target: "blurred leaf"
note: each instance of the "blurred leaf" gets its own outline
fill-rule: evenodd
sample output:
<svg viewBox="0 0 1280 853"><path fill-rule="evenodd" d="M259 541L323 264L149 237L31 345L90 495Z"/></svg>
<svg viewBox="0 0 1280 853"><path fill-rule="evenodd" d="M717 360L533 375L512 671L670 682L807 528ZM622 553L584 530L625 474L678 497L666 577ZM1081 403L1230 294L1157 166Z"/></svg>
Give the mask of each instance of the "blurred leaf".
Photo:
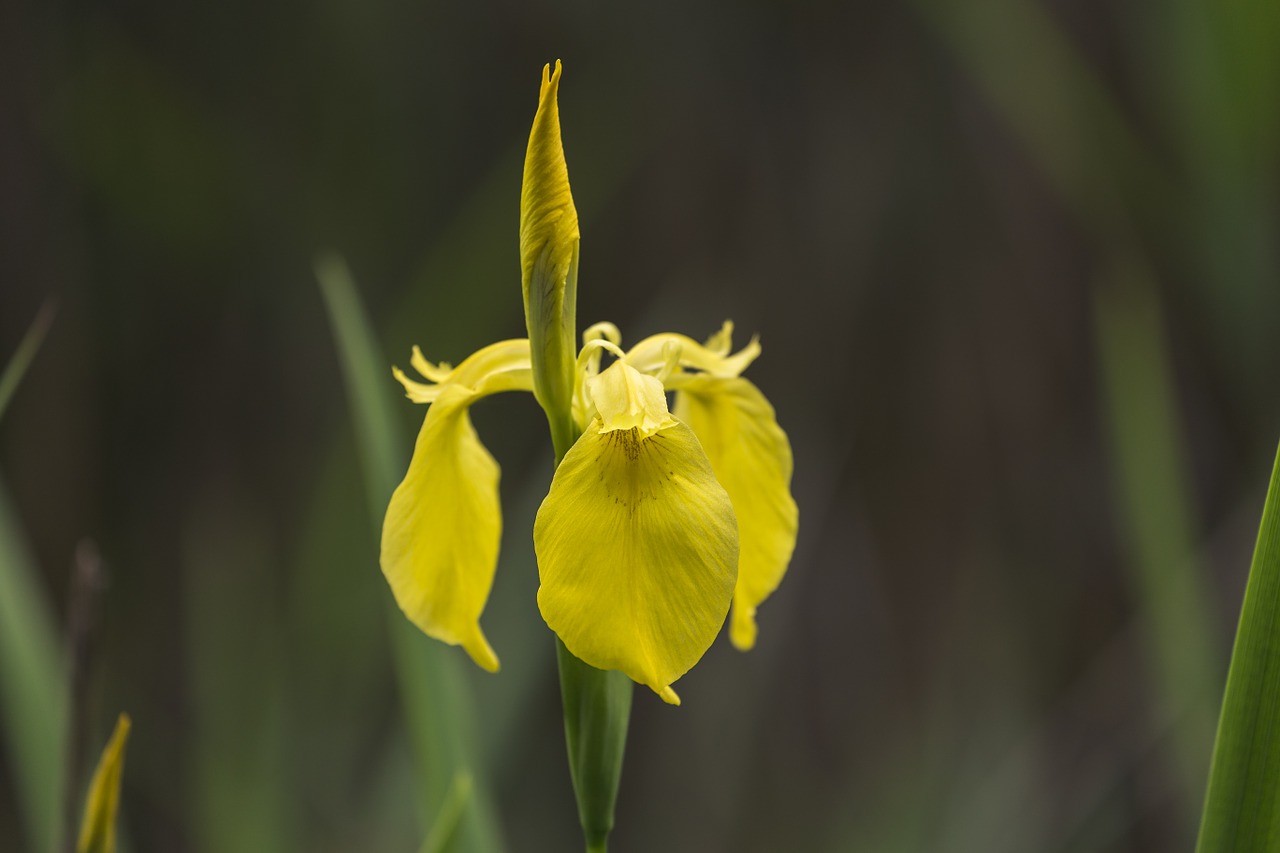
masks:
<svg viewBox="0 0 1280 853"><path fill-rule="evenodd" d="M500 850L501 846L489 796L480 775L470 732L471 704L457 652L429 639L408 622L388 599L388 616L407 721L419 758L426 795L426 814L439 821L450 789L459 775L472 779L472 807L464 811L458 847L470 851ZM390 363L379 354L372 328L359 301L350 272L340 257L327 254L316 261L316 272L337 343L365 474L371 524L380 530L382 514L406 464L392 412Z"/></svg>
<svg viewBox="0 0 1280 853"><path fill-rule="evenodd" d="M39 311L21 342L0 376L0 418L2 418L7 407L24 375L40 346L52 321L55 310L52 301L46 301Z"/></svg>
<svg viewBox="0 0 1280 853"><path fill-rule="evenodd" d="M38 588L36 568L25 548L18 523L4 492L0 487L0 709L19 802L24 811L29 845L32 850L52 850L57 833L59 780L62 772L63 720L66 699L54 617ZM0 417L7 406L45 336L53 316L52 303L46 301L0 377Z"/></svg>
<svg viewBox="0 0 1280 853"><path fill-rule="evenodd" d="M202 849L287 852L298 849L293 774L286 750L292 714L306 711L289 706L290 677L278 615L281 609L263 580L276 574L272 533L262 521L268 514L242 491L216 491L201 495L183 534L187 676L192 704L189 746L193 776L188 812Z"/></svg>
<svg viewBox="0 0 1280 853"><path fill-rule="evenodd" d="M349 269L339 256L328 254L316 260L316 272L337 344L344 383L350 398L350 409L366 483L370 520L375 530L380 528L387 500L401 477L405 466L402 437L393 414L391 391L394 386L389 362L374 343L376 339L358 297Z"/></svg>
<svg viewBox="0 0 1280 853"><path fill-rule="evenodd" d="M1269 381L1276 356L1274 319L1280 312L1280 251L1275 236L1280 226L1275 187L1280 163L1280 108L1280 4L1238 0L1210 3L1193 0L1172 0L1156 23L1146 11L1131 10L1134 35L1147 49L1132 65L1146 77L1147 90L1136 95L1140 102L1163 110L1167 136L1189 193L1179 250L1186 253L1186 286L1196 294L1201 323L1213 334L1219 364L1214 381L1231 387L1232 397L1247 398Z"/></svg>
<svg viewBox="0 0 1280 853"><path fill-rule="evenodd" d="M1197 849L1201 853L1231 850L1235 853L1262 853L1276 850L1275 840L1280 829L1280 633L1276 632L1280 619L1280 452L1273 469L1246 589L1222 706Z"/></svg>
<svg viewBox="0 0 1280 853"><path fill-rule="evenodd" d="M28 850L53 851L61 811L58 797L62 784L66 691L53 614L38 587L35 565L27 552L11 505L0 483L0 712L3 716L6 751L12 770L12 780L26 824Z"/></svg>
<svg viewBox="0 0 1280 853"><path fill-rule="evenodd" d="M120 789L125 757L125 750L131 726L131 720L127 714L121 713L118 718L115 729L102 754L94 774L86 802L76 853L116 853L116 829Z"/></svg>
<svg viewBox="0 0 1280 853"><path fill-rule="evenodd" d="M468 774L459 773L454 779L424 843L419 853L446 853L451 847L465 810L472 796L472 779Z"/></svg>
<svg viewBox="0 0 1280 853"><path fill-rule="evenodd" d="M1115 260L1110 277L1096 288L1095 311L1098 350L1121 512L1135 587L1148 625L1147 645L1153 655L1162 705L1174 718L1174 753L1187 803L1200 802L1213 722L1214 704L1221 679L1213 658L1212 595L1202 578L1195 557L1196 526L1187 479L1185 450L1169 366L1160 305L1148 272L1137 255Z"/></svg>
<svg viewBox="0 0 1280 853"><path fill-rule="evenodd" d="M1161 218L1167 214L1172 187L1110 93L1043 6L1031 0L990 0L978 4L947 0L916 0L916 4L1021 141L1052 187L1086 227L1106 231L1128 227L1120 203L1125 202Z"/></svg>

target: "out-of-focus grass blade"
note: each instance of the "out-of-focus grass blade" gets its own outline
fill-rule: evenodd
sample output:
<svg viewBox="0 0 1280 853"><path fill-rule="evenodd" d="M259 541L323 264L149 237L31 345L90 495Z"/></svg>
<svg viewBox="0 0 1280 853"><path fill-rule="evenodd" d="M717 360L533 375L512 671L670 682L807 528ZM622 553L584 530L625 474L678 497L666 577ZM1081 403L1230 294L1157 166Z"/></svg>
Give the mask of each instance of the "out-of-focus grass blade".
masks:
<svg viewBox="0 0 1280 853"><path fill-rule="evenodd" d="M201 494L182 534L187 672L192 707L187 728L191 795L187 797L189 822L202 850L296 852L299 821L294 806L292 770L285 747L290 724L289 679L277 611L261 579L270 576L276 565L273 532L260 521L267 515L241 493L210 490Z"/></svg>
<svg viewBox="0 0 1280 853"><path fill-rule="evenodd" d="M1115 261L1110 277L1096 288L1095 312L1099 357L1117 478L1117 489L1133 575L1149 631L1147 639L1164 708L1174 717L1174 753L1188 807L1201 800L1213 726L1214 707L1222 678L1213 658L1212 597L1198 570L1193 538L1196 525L1190 502L1185 453L1172 388L1160 304L1146 268L1137 258Z"/></svg>
<svg viewBox="0 0 1280 853"><path fill-rule="evenodd" d="M24 812L29 849L51 851L57 837L64 741L65 687L53 614L38 589L34 564L26 550L15 515L4 491L0 486L0 711L18 799ZM45 303L0 377L0 417L6 408L46 334L54 313L52 303Z"/></svg>
<svg viewBox="0 0 1280 853"><path fill-rule="evenodd" d="M380 526L385 506L401 475L404 461L389 389L392 385L390 366L374 343L376 339L355 289L354 281L343 259L327 253L316 260L315 269L338 348L338 352L368 493L370 518L376 529Z"/></svg>
<svg viewBox="0 0 1280 853"><path fill-rule="evenodd" d="M915 4L1015 133L1019 137L1053 189L1089 229L1127 227L1127 220L1118 218L1117 202L1127 201L1155 216L1166 216L1172 187L1112 96L1042 4L1029 0L985 0L981 4L958 0L915 0Z"/></svg>
<svg viewBox="0 0 1280 853"><path fill-rule="evenodd" d="M490 801L472 745L470 699L457 656L449 649L429 640L408 622L389 601L388 615L407 721L417 751L426 792L426 813L434 824L442 819L450 787L456 778L471 778L470 807L463 810L454 850L491 851L502 849ZM338 256L326 255L316 261L316 272L337 343L366 479L371 524L378 530L385 507L407 463L393 416L389 363L381 356L348 268Z"/></svg>
<svg viewBox="0 0 1280 853"><path fill-rule="evenodd" d="M15 391L44 339L55 313L53 301L46 301L39 311L17 349L0 375L0 417L2 417Z"/></svg>
<svg viewBox="0 0 1280 853"><path fill-rule="evenodd" d="M6 493L0 485L0 704L13 783L24 815L29 850L52 851L58 831L64 741L66 692L53 615L35 582L35 572Z"/></svg>
<svg viewBox="0 0 1280 853"><path fill-rule="evenodd" d="M450 849L472 794L472 779L468 774L460 772L453 781L428 835L418 853L445 853Z"/></svg>
<svg viewBox="0 0 1280 853"><path fill-rule="evenodd" d="M1280 452L1273 469L1247 585L1220 716L1197 850L1201 853L1268 853L1275 850L1280 826L1280 622Z"/></svg>

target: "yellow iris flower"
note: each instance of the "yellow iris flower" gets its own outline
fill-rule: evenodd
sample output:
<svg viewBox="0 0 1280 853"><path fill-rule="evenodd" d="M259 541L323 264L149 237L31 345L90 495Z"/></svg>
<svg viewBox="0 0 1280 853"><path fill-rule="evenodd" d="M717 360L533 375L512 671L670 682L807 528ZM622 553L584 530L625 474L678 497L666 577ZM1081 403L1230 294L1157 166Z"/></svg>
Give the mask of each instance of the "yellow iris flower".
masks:
<svg viewBox="0 0 1280 853"><path fill-rule="evenodd" d="M617 327L603 322L588 328L576 358L572 353L579 233L561 147L556 100L560 63L552 75L547 68L529 146L522 196L521 254L530 337L491 344L454 367L427 361L415 346L411 363L423 382L392 369L411 400L429 405L406 476L391 498L383 529L380 564L401 609L425 634L463 647L479 666L496 672L499 661L479 625L495 572L501 529L498 464L480 442L470 420L469 406L487 395L508 391L533 391L553 425L575 439L557 468L535 523L534 538L540 581L538 604L544 620L577 658L600 669L617 669L676 705L680 701L670 686L696 663L714 641L732 605L731 641L744 651L756 642L755 609L775 590L789 563L797 532L797 509L790 493L792 451L768 401L741 373L761 353L757 339L733 354L729 321L705 345L679 334L656 334L623 351Z"/></svg>

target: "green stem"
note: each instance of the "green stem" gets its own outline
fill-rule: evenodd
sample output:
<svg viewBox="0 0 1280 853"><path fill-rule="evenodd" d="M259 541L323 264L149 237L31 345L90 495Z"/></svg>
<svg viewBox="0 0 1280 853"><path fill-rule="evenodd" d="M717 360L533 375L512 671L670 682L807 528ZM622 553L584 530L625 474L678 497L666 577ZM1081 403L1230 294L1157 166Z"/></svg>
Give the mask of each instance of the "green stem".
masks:
<svg viewBox="0 0 1280 853"><path fill-rule="evenodd" d="M607 840L612 829L625 749L633 691L632 680L621 672L600 670L585 663L572 654L557 636L556 641L568 757L587 853L607 853ZM548 413L557 467L582 432L570 418L559 419Z"/></svg>
<svg viewBox="0 0 1280 853"><path fill-rule="evenodd" d="M603 853L607 848L607 840L614 823L614 814L621 774L633 691L631 680L621 672L600 670L578 660L557 637L557 648L569 764L588 853Z"/></svg>
<svg viewBox="0 0 1280 853"><path fill-rule="evenodd" d="M568 412L561 413L546 412L555 454L555 464L557 468L564 457L580 435L581 431L577 426Z"/></svg>

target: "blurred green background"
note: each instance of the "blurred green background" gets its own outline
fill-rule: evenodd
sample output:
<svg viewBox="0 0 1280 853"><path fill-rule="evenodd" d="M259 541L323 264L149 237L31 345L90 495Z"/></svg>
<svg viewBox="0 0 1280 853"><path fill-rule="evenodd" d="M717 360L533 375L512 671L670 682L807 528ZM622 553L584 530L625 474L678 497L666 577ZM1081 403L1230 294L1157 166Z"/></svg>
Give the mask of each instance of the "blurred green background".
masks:
<svg viewBox="0 0 1280 853"><path fill-rule="evenodd" d="M76 545L91 538L106 564L80 718L95 756L120 709L134 719L122 798L131 851L414 851L443 796L411 721L440 694L471 696L459 711L506 850L572 850L580 843L563 745L552 637L537 615L530 529L552 467L545 422L528 395L487 400L473 412L481 436L503 466L504 548L484 626L505 667L489 677L452 648L433 658L450 685L422 682L416 706L377 560L377 521L388 469L403 472L424 410L401 398L388 370L419 343L429 358L456 361L490 341L524 334L516 240L521 163L543 63L563 58L563 135L583 233L579 321L614 320L628 342L664 329L705 337L728 316L765 348L748 375L768 394L793 442L802 532L789 577L761 611L758 649L742 656L723 637L679 687L681 709L638 690L613 848L617 851L1164 851L1191 848L1234 625L1280 423L1280 4L1160 0L566 4L74 2L20 2L0 7L0 362L7 362L47 299L58 307L45 341L0 421L0 554L10 600L4 659L41 660L18 636L62 654ZM62 766L19 730L61 737L63 672L47 664L2 670L8 738L0 739L0 851L46 849L27 821L32 776ZM326 249L347 259L386 387L348 386L334 327L363 328L359 305L331 291L332 323L312 263Z"/></svg>

